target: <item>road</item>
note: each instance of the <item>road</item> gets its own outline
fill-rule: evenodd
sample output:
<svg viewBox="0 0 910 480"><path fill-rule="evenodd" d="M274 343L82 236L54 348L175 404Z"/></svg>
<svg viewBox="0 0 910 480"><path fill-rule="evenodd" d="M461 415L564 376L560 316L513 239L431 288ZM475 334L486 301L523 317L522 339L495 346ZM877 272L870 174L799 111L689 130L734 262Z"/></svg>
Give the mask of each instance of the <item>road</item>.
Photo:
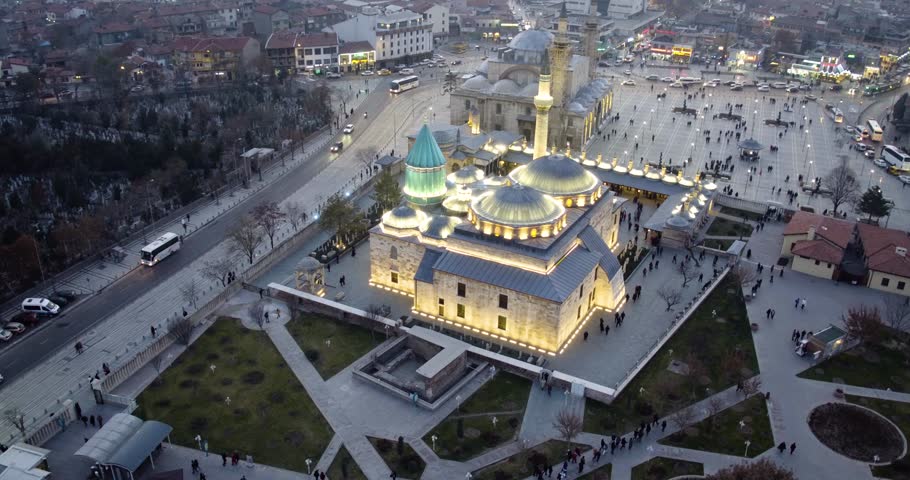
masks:
<svg viewBox="0 0 910 480"><path fill-rule="evenodd" d="M59 349L72 347L71 343L84 332L164 282L227 238L230 230L238 219L247 214L257 205L263 202L280 202L321 171L334 159L335 155L325 152L310 159L289 172L269 187L255 194L243 203L225 213L215 221L189 238L178 253L153 268L140 268L127 275L103 291L52 321L52 325L40 331L0 352L0 371L8 383ZM380 87L372 92L355 113L360 125L375 121L380 115L372 115L364 121L360 112L381 112L391 100L387 92L387 85L384 81ZM355 142L365 129L361 128L346 139L344 143Z"/></svg>

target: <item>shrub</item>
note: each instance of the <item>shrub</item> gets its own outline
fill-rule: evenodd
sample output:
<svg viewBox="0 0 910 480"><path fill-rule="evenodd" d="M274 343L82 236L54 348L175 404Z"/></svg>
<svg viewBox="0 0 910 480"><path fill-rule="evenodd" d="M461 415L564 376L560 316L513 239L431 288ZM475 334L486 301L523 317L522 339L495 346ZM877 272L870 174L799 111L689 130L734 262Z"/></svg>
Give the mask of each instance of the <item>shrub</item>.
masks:
<svg viewBox="0 0 910 480"><path fill-rule="evenodd" d="M377 449L382 453L386 453L390 451L392 447L392 442L386 439L379 439L377 443Z"/></svg>
<svg viewBox="0 0 910 480"><path fill-rule="evenodd" d="M305 351L305 355L307 359L311 362L316 362L319 360L320 356L320 352L317 350L311 349L309 349Z"/></svg>
<svg viewBox="0 0 910 480"><path fill-rule="evenodd" d="M516 417L512 417L508 419L508 423L510 427L514 429L518 427L520 423L519 419Z"/></svg>
<svg viewBox="0 0 910 480"><path fill-rule="evenodd" d="M652 415L654 411L653 407L650 403L641 400L637 400L634 407L635 411L641 416L648 416Z"/></svg>
<svg viewBox="0 0 910 480"><path fill-rule="evenodd" d="M464 422L463 418L458 418L456 424L456 434L459 439L465 438L464 437Z"/></svg>

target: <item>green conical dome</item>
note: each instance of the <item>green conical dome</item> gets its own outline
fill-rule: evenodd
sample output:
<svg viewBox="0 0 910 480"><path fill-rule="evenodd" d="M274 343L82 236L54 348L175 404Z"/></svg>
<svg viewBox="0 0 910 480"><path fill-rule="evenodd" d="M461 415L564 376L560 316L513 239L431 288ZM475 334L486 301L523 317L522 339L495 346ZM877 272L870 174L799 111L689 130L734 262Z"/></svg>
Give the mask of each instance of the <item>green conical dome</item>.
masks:
<svg viewBox="0 0 910 480"><path fill-rule="evenodd" d="M425 123L419 132L413 145L406 159L406 165L411 167L420 168L435 168L445 166L446 161L435 139Z"/></svg>

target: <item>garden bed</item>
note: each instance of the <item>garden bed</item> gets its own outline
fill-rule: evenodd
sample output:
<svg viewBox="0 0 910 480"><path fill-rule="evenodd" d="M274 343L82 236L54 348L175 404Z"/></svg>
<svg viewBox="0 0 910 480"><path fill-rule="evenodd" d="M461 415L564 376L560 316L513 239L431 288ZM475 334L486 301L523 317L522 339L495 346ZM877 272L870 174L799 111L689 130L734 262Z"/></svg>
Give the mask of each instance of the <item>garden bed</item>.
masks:
<svg viewBox="0 0 910 480"><path fill-rule="evenodd" d="M815 436L824 444L836 452L853 459L871 463L877 454L880 462L889 462L899 457L904 451L904 440L899 430L881 416L870 410L853 405L837 403L828 403L814 408L809 416L809 426Z"/></svg>
<svg viewBox="0 0 910 480"><path fill-rule="evenodd" d="M897 338L889 330L884 339L874 344L865 343L827 359L809 368L797 375L802 378L887 390L902 392L910 392L910 370L906 367L910 362L910 349L905 342Z"/></svg>
<svg viewBox="0 0 910 480"><path fill-rule="evenodd" d="M398 442L380 438L368 437L368 439L390 469L396 473L398 477L417 479L421 476L426 464L408 443L404 442L399 453L399 449Z"/></svg>
<svg viewBox="0 0 910 480"><path fill-rule="evenodd" d="M727 219L728 218L715 217L705 235L710 236L749 237L754 229L751 224L744 222L739 222Z"/></svg>
<svg viewBox="0 0 910 480"><path fill-rule="evenodd" d="M665 480L679 476L686 475L703 475L704 471L703 465L699 463L661 457L656 457L634 467L631 472L631 476L632 480Z"/></svg>
<svg viewBox="0 0 910 480"><path fill-rule="evenodd" d="M753 458L775 446L774 440L766 403L763 395L759 394L751 397L683 430L675 433L660 441L659 443L672 446L737 456L743 456L746 452L744 442L749 440L748 457Z"/></svg>
<svg viewBox="0 0 910 480"><path fill-rule="evenodd" d="M895 423L907 439L910 434L910 403L899 402L867 397L846 395L846 400L851 403L863 406L876 411ZM906 455L890 465L872 467L872 474L878 478L887 478L893 480L910 480L910 458Z"/></svg>
<svg viewBox="0 0 910 480"><path fill-rule="evenodd" d="M367 353L380 343L384 338L382 334L374 332L364 327L322 316L304 314L287 323L286 328L297 342L303 352L319 373L323 379L327 380Z"/></svg>
<svg viewBox="0 0 910 480"><path fill-rule="evenodd" d="M334 480L367 480L367 479L346 448L342 446L335 457L327 472L327 478Z"/></svg>
<svg viewBox="0 0 910 480"><path fill-rule="evenodd" d="M544 468L548 466L555 466L563 462L568 449L580 448L584 452L590 450L590 446L577 444L568 444L564 441L550 440L518 453L499 462L472 473L475 480L521 480L533 474L535 467Z"/></svg>

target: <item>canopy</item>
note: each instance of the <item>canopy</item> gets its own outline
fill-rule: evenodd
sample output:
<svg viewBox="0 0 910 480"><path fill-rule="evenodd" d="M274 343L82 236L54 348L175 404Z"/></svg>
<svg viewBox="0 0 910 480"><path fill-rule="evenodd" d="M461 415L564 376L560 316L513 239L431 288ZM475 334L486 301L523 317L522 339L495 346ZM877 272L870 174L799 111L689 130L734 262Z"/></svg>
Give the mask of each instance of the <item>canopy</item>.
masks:
<svg viewBox="0 0 910 480"><path fill-rule="evenodd" d="M172 429L169 425L155 421L144 421L134 416L123 413L117 413L74 454L89 457L101 464L118 466L131 472L135 471L159 444L167 438Z"/></svg>
<svg viewBox="0 0 910 480"><path fill-rule="evenodd" d="M750 138L743 141L738 144L739 148L746 150L751 150L755 151L762 150L765 146L752 138Z"/></svg>

